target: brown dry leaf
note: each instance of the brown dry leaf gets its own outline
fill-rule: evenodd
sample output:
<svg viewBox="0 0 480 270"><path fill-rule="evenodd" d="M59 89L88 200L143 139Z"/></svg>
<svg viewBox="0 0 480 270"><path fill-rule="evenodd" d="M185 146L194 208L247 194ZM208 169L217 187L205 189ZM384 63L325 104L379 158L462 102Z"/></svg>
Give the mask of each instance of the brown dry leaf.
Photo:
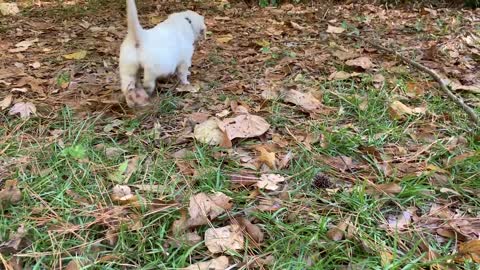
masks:
<svg viewBox="0 0 480 270"><path fill-rule="evenodd" d="M373 195L386 193L391 195L400 193L402 191L402 187L396 183L385 183L387 184L382 184L374 185L367 187L366 192L368 194Z"/></svg>
<svg viewBox="0 0 480 270"><path fill-rule="evenodd" d="M269 168L274 169L276 168L276 157L274 152L270 152L263 146L256 146L255 148L259 153L260 151L260 155L258 158L259 162L263 164L266 164Z"/></svg>
<svg viewBox="0 0 480 270"><path fill-rule="evenodd" d="M9 107L12 103L13 99L13 95L11 94L7 95L1 102L0 100L0 109L3 110Z"/></svg>
<svg viewBox="0 0 480 270"><path fill-rule="evenodd" d="M136 207L140 207L139 195L132 194L130 187L125 185L115 185L112 190L112 194L111 197L112 201L117 203L121 205L130 205Z"/></svg>
<svg viewBox="0 0 480 270"><path fill-rule="evenodd" d="M263 198L265 199L260 199L259 205L256 208L261 211L266 212L274 212L278 210L282 207L281 200L274 198Z"/></svg>
<svg viewBox="0 0 480 270"><path fill-rule="evenodd" d="M390 266L390 265L394 258L393 254L387 251L381 251L380 253L381 263L383 267L385 267Z"/></svg>
<svg viewBox="0 0 480 270"><path fill-rule="evenodd" d="M414 82L407 82L405 92L406 96L413 98L424 96L425 88L429 86L424 84L426 83Z"/></svg>
<svg viewBox="0 0 480 270"><path fill-rule="evenodd" d="M202 123L196 125L194 129L194 135L195 139L202 143L210 145L220 145L224 140L224 134L218 125L219 119L213 117Z"/></svg>
<svg viewBox="0 0 480 270"><path fill-rule="evenodd" d="M71 260L67 265L65 269L66 270L78 270L82 269L82 268L81 264L79 260L74 258L74 259Z"/></svg>
<svg viewBox="0 0 480 270"><path fill-rule="evenodd" d="M264 239L264 235L260 228L257 225L253 224L247 219L243 217L238 217L236 218L235 218L238 223L242 228L242 230L244 229L250 237L252 239L257 243L261 243Z"/></svg>
<svg viewBox="0 0 480 270"><path fill-rule="evenodd" d="M328 238L334 241L339 241L343 239L350 220L350 217L347 217L345 220L341 221L338 225L331 228L326 234Z"/></svg>
<svg viewBox="0 0 480 270"><path fill-rule="evenodd" d="M290 103L292 103L296 105L301 107L305 111L314 113L319 111L322 107L322 106L321 102L310 93L304 93L294 90L289 90L285 92L284 101Z"/></svg>
<svg viewBox="0 0 480 270"><path fill-rule="evenodd" d="M385 82L385 78L382 74L378 73L374 75L372 80L375 88L380 89L383 85Z"/></svg>
<svg viewBox="0 0 480 270"><path fill-rule="evenodd" d="M331 80L343 80L347 79L351 77L351 74L344 71L335 71L330 75L328 79Z"/></svg>
<svg viewBox="0 0 480 270"><path fill-rule="evenodd" d="M17 180L7 180L3 188L0 192L0 205L5 204L13 203L14 204L18 202L22 199L22 194L18 187L17 186Z"/></svg>
<svg viewBox="0 0 480 270"><path fill-rule="evenodd" d="M200 193L195 195L191 197L189 206L188 211L190 217L187 222L189 227L190 227L208 224L208 221L214 219L218 216L226 211L230 210L232 206L231 198L220 192L217 192L213 194Z"/></svg>
<svg viewBox="0 0 480 270"><path fill-rule="evenodd" d="M279 162L279 169L283 169L288 167L293 157L293 153L290 151L285 155L283 157Z"/></svg>
<svg viewBox="0 0 480 270"><path fill-rule="evenodd" d="M9 115L12 115L19 114L21 118L29 118L31 114L36 114L36 108L34 104L30 102L20 102L15 104L11 107L9 111Z"/></svg>
<svg viewBox="0 0 480 270"><path fill-rule="evenodd" d="M326 32L328 33L339 34L343 33L345 30L345 29L341 27L337 27L329 25L328 26Z"/></svg>
<svg viewBox="0 0 480 270"><path fill-rule="evenodd" d="M233 35L229 34L225 35L224 35L217 37L219 38L216 38L217 43L224 44L229 42L234 38Z"/></svg>
<svg viewBox="0 0 480 270"><path fill-rule="evenodd" d="M66 59L73 60L79 60L85 58L87 54L87 51L85 50L81 50L70 54L68 54L62 56Z"/></svg>
<svg viewBox="0 0 480 270"><path fill-rule="evenodd" d="M480 84L472 85L463 85L460 83L455 82L451 82L450 85L453 90L458 91L464 91L473 93L480 94Z"/></svg>
<svg viewBox="0 0 480 270"><path fill-rule="evenodd" d="M258 181L255 185L259 188L273 191L278 189L279 187L277 184L285 181L285 177L282 176L277 174L264 174L260 176L260 181Z"/></svg>
<svg viewBox="0 0 480 270"><path fill-rule="evenodd" d="M333 52L333 55L339 59L339 60L344 61L346 60L355 58L358 55L354 52L353 52L345 50L337 50Z"/></svg>
<svg viewBox="0 0 480 270"><path fill-rule="evenodd" d="M389 106L389 112L391 117L395 119L402 119L407 115L421 114L425 114L426 112L426 107L421 107L411 108L401 102L397 100L392 102Z"/></svg>
<svg viewBox="0 0 480 270"><path fill-rule="evenodd" d="M346 65L351 66L357 67L361 67L362 69L367 70L373 67L374 66L369 57L360 57L358 58L346 61Z"/></svg>
<svg viewBox="0 0 480 270"><path fill-rule="evenodd" d="M227 137L230 141L236 138L250 138L259 136L263 134L270 128L270 124L262 117L250 114L243 114L233 118L228 118L223 121L220 125L220 129L225 131Z"/></svg>
<svg viewBox="0 0 480 270"><path fill-rule="evenodd" d="M171 232L172 230L174 236L176 236L182 233L186 230L188 226L187 221L188 219L187 215L187 211L184 209L180 209L181 217L173 222L171 229Z"/></svg>
<svg viewBox="0 0 480 270"><path fill-rule="evenodd" d="M220 256L220 257L207 261L194 264L182 269L185 270L223 270L227 269L229 265L229 261L228 257L224 256Z"/></svg>
<svg viewBox="0 0 480 270"><path fill-rule="evenodd" d="M0 243L0 254L2 254L7 255L15 252L21 249L25 244L25 237L27 233L27 232L23 223L18 227L16 232L11 232L10 235L9 240L2 243Z"/></svg>
<svg viewBox="0 0 480 270"><path fill-rule="evenodd" d="M14 53L25 51L31 46L35 43L39 41L39 40L40 39L36 38L32 40L27 40L20 42L14 45L17 48L8 50L9 52Z"/></svg>
<svg viewBox="0 0 480 270"><path fill-rule="evenodd" d="M239 225L234 224L219 228L212 228L208 229L205 233L205 244L211 253L221 253L228 250L242 250L244 247L244 236L241 229Z"/></svg>
<svg viewBox="0 0 480 270"><path fill-rule="evenodd" d="M241 172L237 174L233 174L229 175L230 177L230 183L231 181L234 186L240 186L247 187L257 183L259 179L255 174L248 172Z"/></svg>
<svg viewBox="0 0 480 270"><path fill-rule="evenodd" d="M470 259L476 263L480 263L480 239L475 239L459 245L459 250L460 260L462 261L466 259Z"/></svg>

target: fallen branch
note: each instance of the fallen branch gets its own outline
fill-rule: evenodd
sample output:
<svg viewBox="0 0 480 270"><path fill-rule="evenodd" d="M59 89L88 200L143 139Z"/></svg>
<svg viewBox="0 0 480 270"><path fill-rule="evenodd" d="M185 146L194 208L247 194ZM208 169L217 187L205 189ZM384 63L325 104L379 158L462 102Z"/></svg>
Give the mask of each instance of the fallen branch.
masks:
<svg viewBox="0 0 480 270"><path fill-rule="evenodd" d="M382 46L364 38L357 35L347 35L365 42L371 45L376 48L396 56L408 64L428 74L440 85L440 89L453 101L458 105L468 114L470 118L478 127L480 124L480 119L476 112L472 108L465 104L462 98L458 97L454 94L452 92L447 85L435 71L423 65L404 56L397 52L393 51L393 50Z"/></svg>

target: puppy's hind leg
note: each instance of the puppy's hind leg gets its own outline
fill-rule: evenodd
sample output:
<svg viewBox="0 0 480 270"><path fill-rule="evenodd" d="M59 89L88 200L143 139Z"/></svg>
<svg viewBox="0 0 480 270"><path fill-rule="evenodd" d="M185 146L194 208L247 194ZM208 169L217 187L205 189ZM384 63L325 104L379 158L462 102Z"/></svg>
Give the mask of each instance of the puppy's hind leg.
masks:
<svg viewBox="0 0 480 270"><path fill-rule="evenodd" d="M177 74L179 81L180 79L181 84L187 85L190 84L188 80L188 76L191 74L189 70L191 64L190 62L182 61L178 67L177 68Z"/></svg>

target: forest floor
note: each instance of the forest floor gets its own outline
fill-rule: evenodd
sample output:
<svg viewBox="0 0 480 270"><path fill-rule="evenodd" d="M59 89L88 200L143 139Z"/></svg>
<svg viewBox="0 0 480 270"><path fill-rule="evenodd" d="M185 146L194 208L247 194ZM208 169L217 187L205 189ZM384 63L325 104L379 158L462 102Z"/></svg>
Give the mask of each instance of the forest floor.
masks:
<svg viewBox="0 0 480 270"><path fill-rule="evenodd" d="M446 97L432 78L350 35L358 35L408 56L451 80L454 92L480 113L480 16L477 10L410 8L389 8L371 5L287 5L265 8L215 1L166 4L155 1L137 1L142 26L151 27L173 12L190 8L205 16L209 37L200 43L194 55L190 88L177 88L174 78L160 84L150 106L142 110L128 109L119 91L118 50L126 29L124 1L54 2L19 2L20 14L0 17L0 265L7 269L204 269L476 269L480 260L480 134L465 112Z"/></svg>

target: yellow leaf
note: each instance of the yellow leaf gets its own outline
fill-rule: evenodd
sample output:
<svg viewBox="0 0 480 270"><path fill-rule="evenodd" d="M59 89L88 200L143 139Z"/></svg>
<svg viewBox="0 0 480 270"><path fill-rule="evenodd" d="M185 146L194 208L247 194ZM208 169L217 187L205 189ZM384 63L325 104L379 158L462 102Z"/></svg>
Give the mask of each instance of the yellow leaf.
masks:
<svg viewBox="0 0 480 270"><path fill-rule="evenodd" d="M78 60L85 58L87 54L87 51L83 50L73 53L65 55L62 56L66 59L71 59L69 60L73 59Z"/></svg>
<svg viewBox="0 0 480 270"><path fill-rule="evenodd" d="M233 39L233 36L230 34L226 34L228 35L219 36L221 37L216 38L216 41L219 43L227 43Z"/></svg>
<svg viewBox="0 0 480 270"><path fill-rule="evenodd" d="M276 168L276 161L275 152L270 152L262 146L257 146L256 149L259 153L260 151L260 155L258 159L262 164L266 164L269 168L274 169Z"/></svg>

